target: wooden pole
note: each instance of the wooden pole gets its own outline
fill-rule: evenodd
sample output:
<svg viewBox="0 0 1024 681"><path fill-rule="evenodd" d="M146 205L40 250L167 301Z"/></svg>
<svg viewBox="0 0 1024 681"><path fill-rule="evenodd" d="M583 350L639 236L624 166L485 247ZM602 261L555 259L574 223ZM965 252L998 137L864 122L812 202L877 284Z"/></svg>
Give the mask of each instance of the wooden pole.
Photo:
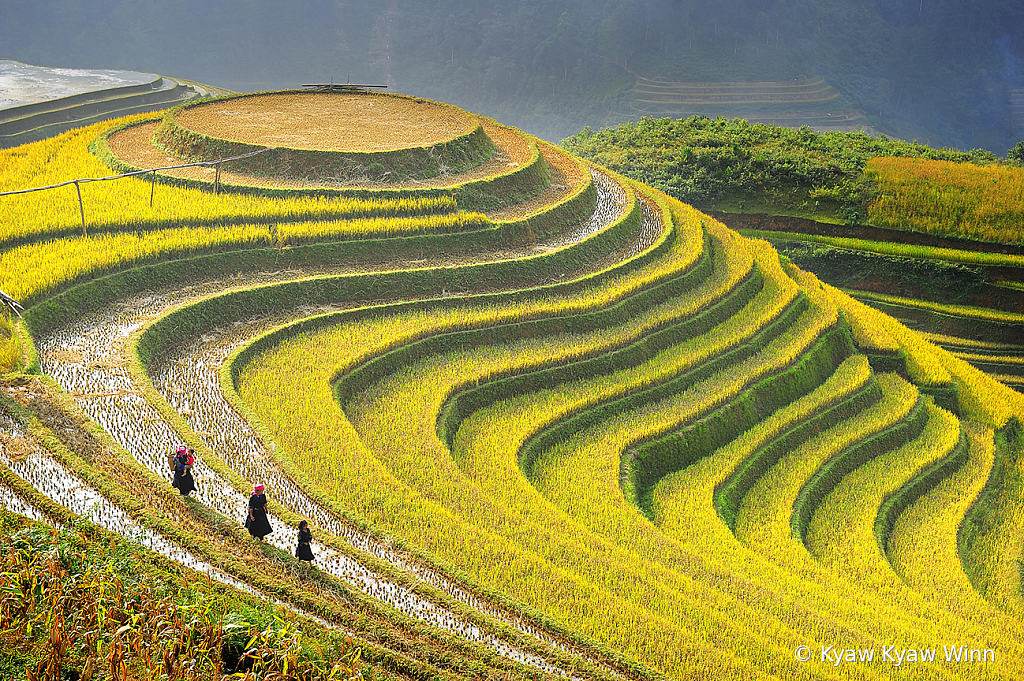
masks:
<svg viewBox="0 0 1024 681"><path fill-rule="evenodd" d="M153 206L153 202L155 187L155 181L156 171L154 170L152 174L151 181L151 185L150 208L154 207Z"/></svg>
<svg viewBox="0 0 1024 681"><path fill-rule="evenodd" d="M82 222L83 237L87 237L87 233L85 220L84 215L84 208L80 189L80 185L78 181L74 182L76 188L80 209L81 220Z"/></svg>
<svg viewBox="0 0 1024 681"><path fill-rule="evenodd" d="M216 166L215 185L215 194L219 194L220 182L221 169L221 165L219 162Z"/></svg>

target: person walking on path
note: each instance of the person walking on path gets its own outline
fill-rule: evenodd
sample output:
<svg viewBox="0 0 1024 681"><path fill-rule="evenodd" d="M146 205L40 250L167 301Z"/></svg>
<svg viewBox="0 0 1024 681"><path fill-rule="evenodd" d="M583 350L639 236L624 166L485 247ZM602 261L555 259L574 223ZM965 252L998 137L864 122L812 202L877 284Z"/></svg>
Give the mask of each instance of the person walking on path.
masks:
<svg viewBox="0 0 1024 681"><path fill-rule="evenodd" d="M245 523L245 527L253 537L263 541L266 536L271 533L272 529L267 516L266 508L267 500L264 490L264 484L256 484L248 503L248 513Z"/></svg>
<svg viewBox="0 0 1024 681"><path fill-rule="evenodd" d="M308 528L308 521L302 520L299 524L298 541L295 554L296 558L300 561L307 561L311 566L314 559L314 555L311 550L311 545L312 536L311 532Z"/></svg>
<svg viewBox="0 0 1024 681"><path fill-rule="evenodd" d="M188 450L182 446L177 449L174 459L175 464L173 477L172 486L176 488L182 496L187 496L196 489L192 473L192 468L195 462L194 455L194 450Z"/></svg>

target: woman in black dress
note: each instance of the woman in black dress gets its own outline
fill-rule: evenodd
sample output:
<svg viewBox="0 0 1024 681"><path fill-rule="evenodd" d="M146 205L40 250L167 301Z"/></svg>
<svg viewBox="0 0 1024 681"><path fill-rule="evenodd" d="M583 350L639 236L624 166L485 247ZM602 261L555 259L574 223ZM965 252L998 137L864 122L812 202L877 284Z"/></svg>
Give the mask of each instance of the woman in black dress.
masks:
<svg viewBox="0 0 1024 681"><path fill-rule="evenodd" d="M264 485L258 484L254 487L254 491L249 500L248 507L248 514L245 521L245 527L253 537L263 541L266 535L270 534L272 529L267 516L266 508L267 500L264 491Z"/></svg>
<svg viewBox="0 0 1024 681"><path fill-rule="evenodd" d="M175 457L175 466L172 483L172 486L176 488L182 496L187 496L196 489L192 473L192 467L194 463L194 455L190 455L189 451L185 447L180 447L177 451Z"/></svg>
<svg viewBox="0 0 1024 681"><path fill-rule="evenodd" d="M312 538L311 532L308 528L308 521L302 520L299 525L298 541L295 554L298 561L306 561L311 565L314 558L310 545Z"/></svg>

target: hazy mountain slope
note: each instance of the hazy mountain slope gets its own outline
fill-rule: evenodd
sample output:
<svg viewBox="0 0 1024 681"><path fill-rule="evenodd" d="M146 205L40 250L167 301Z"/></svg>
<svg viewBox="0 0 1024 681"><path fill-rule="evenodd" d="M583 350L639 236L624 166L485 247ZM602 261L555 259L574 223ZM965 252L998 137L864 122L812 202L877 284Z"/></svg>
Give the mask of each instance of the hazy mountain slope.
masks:
<svg viewBox="0 0 1024 681"><path fill-rule="evenodd" d="M1024 98L1024 6L1010 0L898 0L884 3L867 0L669 0L541 1L397 0L372 4L343 0L283 5L262 0L213 3L106 0L69 0L56 4L9 0L0 19L0 56L43 65L154 70L246 91L329 79L386 82L395 90L444 100L496 117L554 141L589 125L599 128L634 116L625 93L637 75L675 81L786 80L803 76L824 76L878 131L939 146L984 147L1001 154L1024 134L1014 123L1011 103Z"/></svg>

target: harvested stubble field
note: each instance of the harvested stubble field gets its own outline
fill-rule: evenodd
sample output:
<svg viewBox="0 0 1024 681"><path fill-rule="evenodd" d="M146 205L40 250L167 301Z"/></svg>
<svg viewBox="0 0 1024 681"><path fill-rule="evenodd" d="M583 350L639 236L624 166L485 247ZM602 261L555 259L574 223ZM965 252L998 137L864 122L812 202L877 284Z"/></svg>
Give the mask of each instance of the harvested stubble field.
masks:
<svg viewBox="0 0 1024 681"><path fill-rule="evenodd" d="M366 178L345 181L315 180L280 176L269 177L248 172L226 169L221 172L221 183L227 187L267 189L314 190L320 189L343 190L347 188L412 190L451 189L476 180L483 180L524 168L531 162L535 149L529 138L516 130L499 124L481 116L479 121L488 137L495 143L496 149L492 157L472 169L455 174L445 173L433 178L397 183L388 183ZM178 165L184 161L153 143L153 137L160 125L160 119L127 126L110 134L106 140L113 157L127 168L148 168ZM215 167L189 167L163 171L160 176L202 182L212 186L216 175Z"/></svg>
<svg viewBox="0 0 1024 681"><path fill-rule="evenodd" d="M457 108L420 99L367 93L355 95L344 94L298 93L229 98L187 108L175 115L176 123L189 131L215 138L261 146L326 151L378 152L418 147L431 147L470 133L479 123L476 118Z"/></svg>
<svg viewBox="0 0 1024 681"><path fill-rule="evenodd" d="M1024 398L887 317L781 260L768 242L748 240L682 203L484 120L501 156L446 180L457 192L490 184L493 225L455 202L394 204L336 196L282 210L294 197L261 196L259 207L197 188L159 187L169 201L202 196L210 216L174 236L174 248L81 263L73 282L23 276L28 311L5 341L13 370L0 395L0 486L17 496L9 508L62 523L84 508L73 487L100 503L99 531L138 532L163 561L203 571L251 600L274 603L289 627L313 634L310 650L342 632L364 675L383 673L401 678L752 679L1017 679L1024 676L1020 560L1024 490L1019 479ZM179 440L197 449L198 498L183 501L168 484L164 453ZM251 484L268 482L273 533L267 543L255 543L239 526ZM129 164L157 158L144 125L110 134L109 150ZM20 156L81 169L95 162L79 141ZM120 248L117 217L88 237L40 236L40 250L60 241ZM318 571L291 558L297 523L311 520ZM298 116L270 124L266 135L318 135ZM57 665L81 673L88 652L76 642ZM872 661L835 661L826 651L875 650ZM544 159L526 186L498 179ZM222 224L246 210L268 212L262 232L245 220ZM889 664L885 647L914 648L913 658ZM116 641L103 637L87 651L107 655ZM29 649L42 651L45 641L21 628ZM324 229L311 226L325 209L334 216ZM41 652L15 672L48 663ZM10 239L0 256L22 259ZM47 173L25 172L22 186ZM53 382L26 375L41 368Z"/></svg>

